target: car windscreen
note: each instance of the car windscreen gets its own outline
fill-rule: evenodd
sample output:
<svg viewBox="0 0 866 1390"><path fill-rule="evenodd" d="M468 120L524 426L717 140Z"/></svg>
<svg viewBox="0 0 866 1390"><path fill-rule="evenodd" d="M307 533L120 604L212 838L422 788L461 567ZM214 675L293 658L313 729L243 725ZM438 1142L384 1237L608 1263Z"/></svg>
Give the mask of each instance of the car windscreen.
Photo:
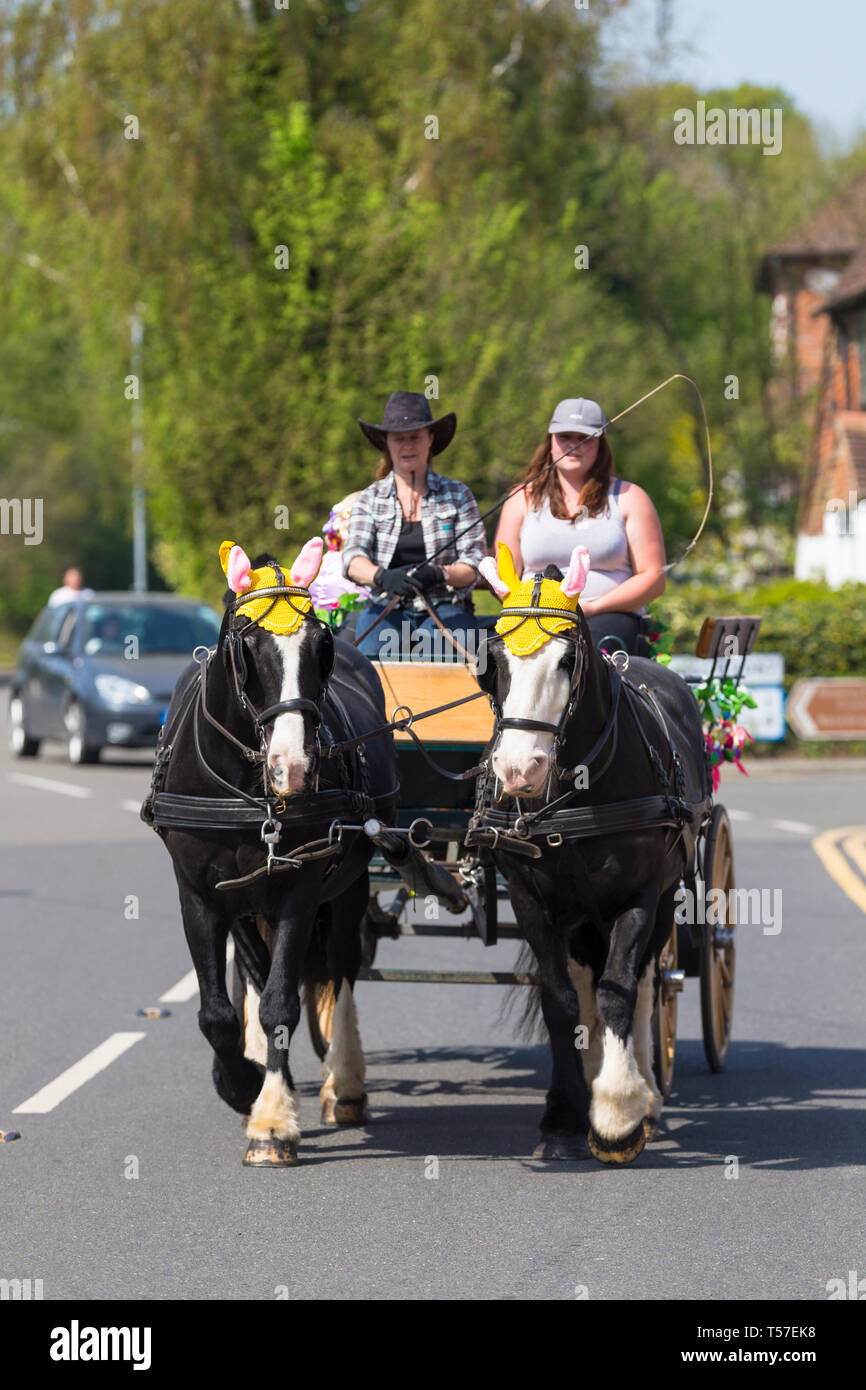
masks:
<svg viewBox="0 0 866 1390"><path fill-rule="evenodd" d="M121 655L138 657L157 654L188 655L199 645L213 646L217 641L220 625L218 615L204 605L179 606L154 604L140 605L129 603L92 603L85 606L82 648L86 655Z"/></svg>

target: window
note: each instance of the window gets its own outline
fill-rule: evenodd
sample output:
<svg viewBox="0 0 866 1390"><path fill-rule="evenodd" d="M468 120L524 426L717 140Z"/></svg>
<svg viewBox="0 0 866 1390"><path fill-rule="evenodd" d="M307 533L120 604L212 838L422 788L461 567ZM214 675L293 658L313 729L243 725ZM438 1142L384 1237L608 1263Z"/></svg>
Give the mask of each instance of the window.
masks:
<svg viewBox="0 0 866 1390"><path fill-rule="evenodd" d="M859 368L859 399L856 407L861 410L866 410L866 306L856 311L852 316L852 338L856 346Z"/></svg>
<svg viewBox="0 0 866 1390"><path fill-rule="evenodd" d="M54 606L56 607L46 607L37 617L27 636L27 640L40 644L53 640L63 618L69 610L66 608Z"/></svg>
<svg viewBox="0 0 866 1390"><path fill-rule="evenodd" d="M84 652L88 655L98 654L124 656L128 638L136 638L138 656L159 653L189 655L197 645L213 645L218 639L220 624L218 616L205 606L165 605L159 604L139 605L128 603L88 603L85 612Z"/></svg>

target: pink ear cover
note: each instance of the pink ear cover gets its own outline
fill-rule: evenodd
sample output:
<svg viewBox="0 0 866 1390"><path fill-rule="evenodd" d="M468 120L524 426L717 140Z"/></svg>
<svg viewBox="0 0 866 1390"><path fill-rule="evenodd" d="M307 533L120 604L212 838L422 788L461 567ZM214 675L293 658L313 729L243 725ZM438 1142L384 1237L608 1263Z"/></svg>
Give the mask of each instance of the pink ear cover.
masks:
<svg viewBox="0 0 866 1390"><path fill-rule="evenodd" d="M314 537L305 544L290 571L291 583L302 588L307 588L315 579L321 566L324 544L321 537Z"/></svg>
<svg viewBox="0 0 866 1390"><path fill-rule="evenodd" d="M250 571L251 565L250 560L240 545L234 545L231 550L226 570L227 581L230 588L237 594L244 592L251 587Z"/></svg>
<svg viewBox="0 0 866 1390"><path fill-rule="evenodd" d="M572 597L580 593L585 586L587 577L590 567L590 555L586 546L578 546L572 551L568 571L560 586L563 593L568 597Z"/></svg>
<svg viewBox="0 0 866 1390"><path fill-rule="evenodd" d="M480 573L500 599L504 599L510 593L510 589L500 578L496 562L492 556L486 556L480 561L479 568Z"/></svg>

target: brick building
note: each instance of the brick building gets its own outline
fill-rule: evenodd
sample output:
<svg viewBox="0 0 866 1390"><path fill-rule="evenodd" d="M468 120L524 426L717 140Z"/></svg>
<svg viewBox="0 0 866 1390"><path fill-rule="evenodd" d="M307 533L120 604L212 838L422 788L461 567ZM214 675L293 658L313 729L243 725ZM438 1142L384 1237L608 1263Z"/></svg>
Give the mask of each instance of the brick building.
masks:
<svg viewBox="0 0 866 1390"><path fill-rule="evenodd" d="M775 404L784 409L809 409L812 421L809 465L798 518L795 569L797 578L821 577L834 587L852 579L866 583L866 172L761 258L756 287L772 295L771 338L780 373Z"/></svg>

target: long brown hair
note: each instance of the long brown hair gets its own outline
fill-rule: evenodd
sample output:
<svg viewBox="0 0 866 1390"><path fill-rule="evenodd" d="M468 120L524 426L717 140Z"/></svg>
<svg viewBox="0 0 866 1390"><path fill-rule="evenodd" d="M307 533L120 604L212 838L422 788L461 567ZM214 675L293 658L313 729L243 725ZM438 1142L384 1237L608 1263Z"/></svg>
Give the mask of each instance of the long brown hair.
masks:
<svg viewBox="0 0 866 1390"><path fill-rule="evenodd" d="M606 434L599 435L599 447L589 474L580 491L579 506L585 507L590 516L598 515L605 507L613 465L613 456ZM551 513L556 519L573 520L566 509L556 466L549 468L527 488L528 505L534 510L541 506L545 497L549 500ZM551 463L552 453L551 436L547 435L542 443L536 450L525 473L520 481L524 483Z"/></svg>

